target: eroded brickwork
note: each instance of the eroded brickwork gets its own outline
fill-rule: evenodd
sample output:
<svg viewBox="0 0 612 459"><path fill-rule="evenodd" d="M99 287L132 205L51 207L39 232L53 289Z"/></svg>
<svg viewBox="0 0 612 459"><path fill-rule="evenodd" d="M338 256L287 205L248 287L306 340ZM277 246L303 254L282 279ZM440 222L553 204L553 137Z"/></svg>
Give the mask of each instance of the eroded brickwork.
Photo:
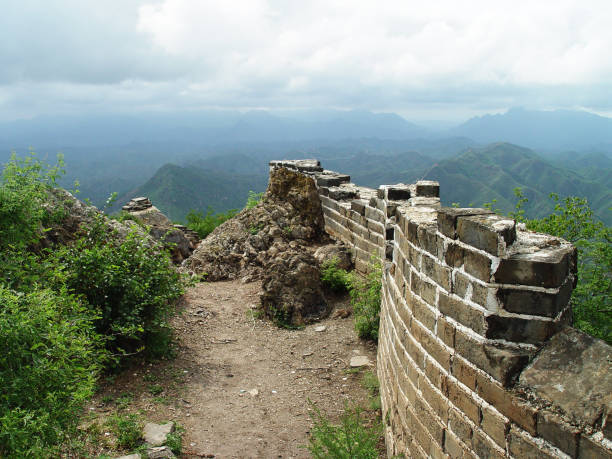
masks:
<svg viewBox="0 0 612 459"><path fill-rule="evenodd" d="M486 209L440 208L438 183L423 181L410 185L384 185L376 190L355 186L346 175L323 170L317 160L271 162L271 167L286 167L313 176L319 188L327 233L353 247L356 270L367 273L372 257L384 263L382 301L378 351L378 365L388 456L425 457L612 457L612 348L569 327L571 317L570 294L576 282L576 249L561 239L522 230L513 220L492 214Z"/></svg>

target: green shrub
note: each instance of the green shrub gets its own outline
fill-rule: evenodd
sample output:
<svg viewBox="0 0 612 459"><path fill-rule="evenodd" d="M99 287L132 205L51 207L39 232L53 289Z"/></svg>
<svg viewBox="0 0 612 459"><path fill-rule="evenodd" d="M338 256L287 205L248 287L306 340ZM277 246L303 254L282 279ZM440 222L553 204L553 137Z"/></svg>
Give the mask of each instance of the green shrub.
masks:
<svg viewBox="0 0 612 459"><path fill-rule="evenodd" d="M539 219L527 219L522 208L527 199L523 196L520 189L516 189L515 194L519 200L515 212L510 215L526 224L528 229L549 234L563 238L574 244L578 251L578 282L572 296L574 326L589 334L612 344L612 263L612 229L596 219L586 199L577 197L568 197L560 200L558 195L551 193L551 198L554 202L554 213Z"/></svg>
<svg viewBox="0 0 612 459"><path fill-rule="evenodd" d="M314 414L310 414L314 424L309 442L308 448L315 459L327 459L331 458L338 459L374 459L379 457L378 444L383 427L378 423L369 428L364 425L364 420L361 415L361 409L356 406L352 408L346 406L344 414L340 417L340 424L335 425L322 415L317 406L310 402Z"/></svg>
<svg viewBox="0 0 612 459"><path fill-rule="evenodd" d="M63 275L61 280L72 291L83 296L99 317L95 323L97 331L108 339L108 348L118 355L130 353L147 348L155 354L163 354L170 350L171 334L167 321L173 302L184 293L184 280L170 263L168 253L157 245L150 242L133 227L122 240L115 234L110 234L102 216L98 216L90 228L86 229L85 234L73 244L56 250L52 255L55 262L62 267Z"/></svg>
<svg viewBox="0 0 612 459"><path fill-rule="evenodd" d="M42 457L48 447L61 441L66 430L74 426L83 402L92 394L102 358L99 352L99 339L94 331L93 322L95 318L79 301L64 290L58 293L46 289L36 290L26 293L19 293L0 286L0 389L0 457Z"/></svg>
<svg viewBox="0 0 612 459"><path fill-rule="evenodd" d="M202 211L198 212L192 210L186 215L187 223L187 227L197 232L200 238L204 238L214 230L215 228L236 215L238 211L234 209L228 211L224 213L215 213L213 209L209 207L205 216Z"/></svg>
<svg viewBox="0 0 612 459"><path fill-rule="evenodd" d="M254 208L262 199L264 193L262 192L257 193L257 192L250 190L248 194L247 202L246 203L245 208L248 209Z"/></svg>
<svg viewBox="0 0 612 459"><path fill-rule="evenodd" d="M360 338L369 339L377 342L379 327L379 318L381 303L382 273L382 266L380 262L373 260L370 265L370 271L364 280L354 275L352 276L349 290L351 297L351 302L355 319L355 328Z"/></svg>
<svg viewBox="0 0 612 459"><path fill-rule="evenodd" d="M136 448L141 443L142 431L142 423L137 414L114 414L109 420L109 425L117 438L117 446L124 449L131 450Z"/></svg>
<svg viewBox="0 0 612 459"><path fill-rule="evenodd" d="M322 265L321 270L321 280L324 286L335 292L344 292L349 289L351 282L351 277L347 271L337 267L339 261L337 257L335 257L330 260L325 261Z"/></svg>
<svg viewBox="0 0 612 459"><path fill-rule="evenodd" d="M63 161L61 156L58 157L58 164L54 166L47 166L37 159L33 152L28 157L22 159L13 154L4 167L0 181L0 250L13 249L23 249L37 242L41 235L41 230L51 220L58 217L57 210L50 212L42 205L47 201L49 188L56 184L56 180L63 172Z"/></svg>
<svg viewBox="0 0 612 459"><path fill-rule="evenodd" d="M169 447L175 455L180 456L182 452L182 434L186 431L181 425L177 424L175 427L174 431L169 434L165 443L165 445Z"/></svg>
<svg viewBox="0 0 612 459"><path fill-rule="evenodd" d="M372 371L368 371L363 374L361 384L368 392L370 403L370 408L374 410L379 410L381 407L381 401L379 392L380 390L380 384L378 378Z"/></svg>

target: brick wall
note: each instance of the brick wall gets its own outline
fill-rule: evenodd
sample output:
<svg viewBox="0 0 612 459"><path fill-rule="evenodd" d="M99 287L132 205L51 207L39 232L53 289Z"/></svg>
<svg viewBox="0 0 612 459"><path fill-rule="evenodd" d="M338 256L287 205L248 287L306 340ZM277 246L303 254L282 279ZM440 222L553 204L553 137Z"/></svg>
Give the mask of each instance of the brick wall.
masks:
<svg viewBox="0 0 612 459"><path fill-rule="evenodd" d="M576 249L562 239L523 230L513 220L492 214L486 209L440 208L438 183L423 180L411 185L383 185L376 190L353 185L349 176L324 170L316 160L270 162L271 167L287 167L313 177L318 186L327 233L352 247L356 270L367 273L372 258L384 262L378 364L388 455L412 457L612 457L612 349L604 343L572 329L570 296L576 282Z"/></svg>

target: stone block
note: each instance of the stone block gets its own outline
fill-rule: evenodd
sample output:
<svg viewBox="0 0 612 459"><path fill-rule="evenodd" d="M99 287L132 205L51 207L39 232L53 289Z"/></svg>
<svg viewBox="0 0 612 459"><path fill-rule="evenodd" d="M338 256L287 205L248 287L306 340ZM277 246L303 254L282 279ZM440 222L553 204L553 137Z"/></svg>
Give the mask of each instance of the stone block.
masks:
<svg viewBox="0 0 612 459"><path fill-rule="evenodd" d="M439 182L435 181L421 180L416 182L415 186L416 196L421 197L440 197L440 187Z"/></svg>
<svg viewBox="0 0 612 459"><path fill-rule="evenodd" d="M419 225L418 232L418 246L431 254L437 258L439 254L438 235L437 237L435 226L428 224Z"/></svg>
<svg viewBox="0 0 612 459"><path fill-rule="evenodd" d="M558 456L552 454L543 448L531 438L515 426L512 426L509 433L508 440L508 448L509 452L512 457L521 458L558 458Z"/></svg>
<svg viewBox="0 0 612 459"><path fill-rule="evenodd" d="M438 260L428 256L423 256L422 261L422 272L427 276L433 280L447 292L451 290L451 284L450 279L452 271L448 268L444 266L442 266Z"/></svg>
<svg viewBox="0 0 612 459"><path fill-rule="evenodd" d="M450 402L473 422L477 425L479 422L479 408L471 392L464 390L459 384L453 380L449 380L447 387L447 396Z"/></svg>
<svg viewBox="0 0 612 459"><path fill-rule="evenodd" d="M425 402L422 397L417 397L415 400L414 411L418 419L422 423L433 439L438 444L443 444L443 438L445 429L444 426L432 410Z"/></svg>
<svg viewBox="0 0 612 459"><path fill-rule="evenodd" d="M509 426L509 420L492 407L486 405L481 407L481 427L485 432L490 437L496 442L498 446L505 449L506 441L506 436Z"/></svg>
<svg viewBox="0 0 612 459"><path fill-rule="evenodd" d="M473 430L470 424L458 410L451 408L449 411L449 426L452 431L461 441L467 445L472 445Z"/></svg>
<svg viewBox="0 0 612 459"><path fill-rule="evenodd" d="M480 369L505 386L509 384L513 379L524 367L529 359L529 354L524 351L502 349L486 343L480 343L457 328L455 335L455 349L460 355Z"/></svg>
<svg viewBox="0 0 612 459"><path fill-rule="evenodd" d="M464 263L465 254L464 252L464 248L457 244L452 243L447 246L447 249L444 255L445 263L449 266L453 268L457 268L461 267Z"/></svg>
<svg viewBox="0 0 612 459"><path fill-rule="evenodd" d="M556 324L549 320L528 319L520 317L508 316L502 316L495 314L485 317L486 327L485 337L492 339L503 339L508 341L520 343L539 344L543 342L556 332Z"/></svg>
<svg viewBox="0 0 612 459"><path fill-rule="evenodd" d="M383 199L375 197L371 197L369 202L369 206L377 209L382 212L386 212L386 203Z"/></svg>
<svg viewBox="0 0 612 459"><path fill-rule="evenodd" d="M443 207L437 211L437 219L438 231L450 238L456 239L457 235L456 231L457 227L457 219L462 216L490 215L494 213L488 209L476 208L461 208Z"/></svg>
<svg viewBox="0 0 612 459"><path fill-rule="evenodd" d="M358 199L354 199L356 200L351 201L351 209L361 215L365 215L365 211L367 204L367 202L363 200Z"/></svg>
<svg viewBox="0 0 612 459"><path fill-rule="evenodd" d="M472 390L475 390L476 386L476 376L477 372L476 368L465 359L459 355L455 354L453 357L451 367L451 374L465 385Z"/></svg>
<svg viewBox="0 0 612 459"><path fill-rule="evenodd" d="M414 293L422 298L426 302L430 305L435 305L436 291L435 284L431 283L424 279L419 276L416 271L412 271L411 276L410 283L411 289Z"/></svg>
<svg viewBox="0 0 612 459"><path fill-rule="evenodd" d="M612 448L607 448L597 441L590 437L583 434L581 437L579 444L579 451L578 458L599 459L610 459L612 456Z"/></svg>
<svg viewBox="0 0 612 459"><path fill-rule="evenodd" d="M498 289L496 295L502 308L509 312L523 314L535 315L547 317L556 317L568 304L571 297L573 280L569 276L558 290L558 294L539 290L523 289L514 289L510 287L502 287Z"/></svg>
<svg viewBox="0 0 612 459"><path fill-rule="evenodd" d="M556 335L545 345L531 364L520 376L520 383L527 387L539 397L562 409L568 416L582 423L598 428L603 414L610 411L610 394L612 394L612 373L610 365L612 361L612 346L572 328L568 327Z"/></svg>
<svg viewBox="0 0 612 459"><path fill-rule="evenodd" d="M441 313L452 318L463 325L471 329L480 335L484 335L486 331L486 325L483 311L477 309L456 297L450 296L440 291L438 307Z"/></svg>
<svg viewBox="0 0 612 459"><path fill-rule="evenodd" d="M571 457L577 457L578 451L578 445L580 434L579 430L566 423L560 416L546 411L539 411L537 419L537 434Z"/></svg>
<svg viewBox="0 0 612 459"><path fill-rule="evenodd" d="M570 271L576 251L575 247L567 246L552 247L533 253L520 253L514 254L506 258L502 258L494 275L494 281L499 283L508 284L515 284L536 286L548 288L555 288L561 286L565 281Z"/></svg>
<svg viewBox="0 0 612 459"><path fill-rule="evenodd" d="M442 316L437 319L437 336L449 347L453 348L455 344L455 327L451 324Z"/></svg>
<svg viewBox="0 0 612 459"><path fill-rule="evenodd" d="M392 201L405 200L410 199L411 195L410 191L408 186L387 186L385 190L386 192L386 199Z"/></svg>
<svg viewBox="0 0 612 459"><path fill-rule="evenodd" d="M459 217L457 223L456 233L459 240L469 245L485 251L495 256L501 256L505 254L506 246L510 246L516 240L516 232L514 220L508 219L495 215L479 215L481 216Z"/></svg>
<svg viewBox="0 0 612 459"><path fill-rule="evenodd" d="M477 391L478 395L498 410L503 415L508 418L533 436L537 435L536 427L537 425L537 408L518 396L509 389L504 388L501 384L496 381L492 381L484 375L477 373L476 377Z"/></svg>
<svg viewBox="0 0 612 459"><path fill-rule="evenodd" d="M358 198L357 190L338 187L330 187L329 189L328 196L332 199L342 201Z"/></svg>
<svg viewBox="0 0 612 459"><path fill-rule="evenodd" d="M380 211L374 207L368 206L365 210L365 217L369 220L371 220L379 223L382 227L382 234L384 234L384 225L386 221L384 214Z"/></svg>
<svg viewBox="0 0 612 459"><path fill-rule="evenodd" d="M322 187L340 186L341 184L350 182L350 175L340 174L335 173L333 174L321 174L317 175L316 180L317 186Z"/></svg>
<svg viewBox="0 0 612 459"><path fill-rule="evenodd" d="M507 457L505 453L505 443L503 449L503 450L480 430L476 429L474 432L472 443L472 448L477 457L491 459L504 459Z"/></svg>
<svg viewBox="0 0 612 459"><path fill-rule="evenodd" d="M418 322L413 320L411 324L411 332L415 340L424 348L426 352L440 364L440 366L448 372L450 371L450 353L436 336L433 335L430 331L418 324Z"/></svg>
<svg viewBox="0 0 612 459"><path fill-rule="evenodd" d="M463 253L463 263L465 271L469 274L485 282L490 282L491 278L491 272L492 260L488 257L480 252L464 248Z"/></svg>

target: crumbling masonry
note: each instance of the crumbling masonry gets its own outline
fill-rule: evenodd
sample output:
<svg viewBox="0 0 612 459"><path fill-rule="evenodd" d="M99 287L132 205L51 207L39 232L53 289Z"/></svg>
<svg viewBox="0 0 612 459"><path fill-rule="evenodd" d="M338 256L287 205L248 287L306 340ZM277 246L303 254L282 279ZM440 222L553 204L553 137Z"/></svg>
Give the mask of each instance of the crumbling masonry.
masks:
<svg viewBox="0 0 612 459"><path fill-rule="evenodd" d="M411 185L384 185L375 190L353 185L349 176L323 170L317 160L271 161L271 168L288 168L312 177L318 186L327 233L352 247L357 271L367 273L372 257L384 263L378 365L388 456L403 454L407 457L545 457L612 458L612 347L571 328L570 296L576 282L576 249L564 240L523 230L513 220L492 214L486 209L440 208L438 183L424 180Z"/></svg>

